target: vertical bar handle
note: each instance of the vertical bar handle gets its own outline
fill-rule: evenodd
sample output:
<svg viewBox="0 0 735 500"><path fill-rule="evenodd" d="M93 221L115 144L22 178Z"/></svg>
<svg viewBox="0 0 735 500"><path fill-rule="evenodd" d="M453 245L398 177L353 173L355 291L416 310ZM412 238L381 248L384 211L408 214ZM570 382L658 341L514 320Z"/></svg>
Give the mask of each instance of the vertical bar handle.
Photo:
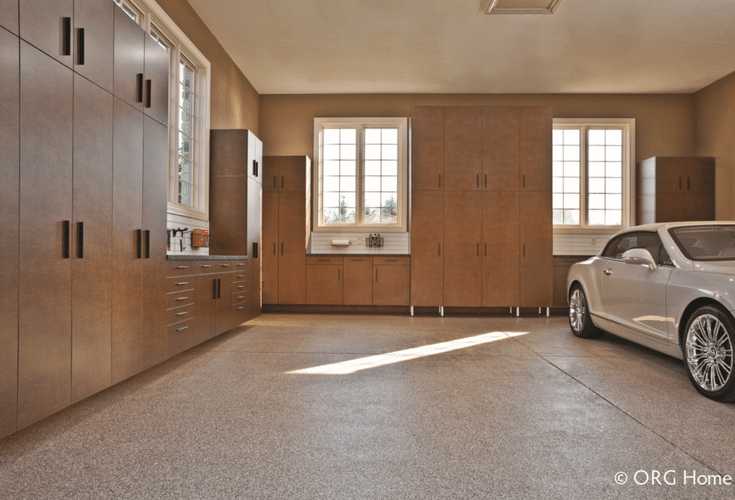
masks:
<svg viewBox="0 0 735 500"><path fill-rule="evenodd" d="M78 222L77 227L77 235L78 239L77 246L77 258L82 259L84 255L84 222Z"/></svg>
<svg viewBox="0 0 735 500"><path fill-rule="evenodd" d="M438 256L441 256L441 243L438 243Z"/></svg>
<svg viewBox="0 0 735 500"><path fill-rule="evenodd" d="M480 175L478 174L477 173L476 178L477 188L481 187L480 186Z"/></svg>
<svg viewBox="0 0 735 500"><path fill-rule="evenodd" d="M487 188L487 174L485 174L484 177L484 187Z"/></svg>
<svg viewBox="0 0 735 500"><path fill-rule="evenodd" d="M70 221L65 219L62 223L62 258L66 259L70 258Z"/></svg>
<svg viewBox="0 0 735 500"><path fill-rule="evenodd" d="M253 175L254 177L258 177L259 174L258 169L258 164L257 160L253 160Z"/></svg>
<svg viewBox="0 0 735 500"><path fill-rule="evenodd" d="M485 243L484 246L484 256L487 257L487 243Z"/></svg>
<svg viewBox="0 0 735 500"><path fill-rule="evenodd" d="M524 173L522 176L522 187L525 188L526 186L526 177Z"/></svg>
<svg viewBox="0 0 735 500"><path fill-rule="evenodd" d="M692 189L690 187L690 178L688 175L687 180L687 190L688 190Z"/></svg>
<svg viewBox="0 0 735 500"><path fill-rule="evenodd" d="M522 247L522 256L525 257L526 255L526 251L525 242Z"/></svg>
<svg viewBox="0 0 735 500"><path fill-rule="evenodd" d="M77 28L77 58L76 65L85 65L85 32L84 28Z"/></svg>
<svg viewBox="0 0 735 500"><path fill-rule="evenodd" d="M151 79L147 79L146 81L145 79L145 93L146 91L145 106L147 108L151 108L152 106L152 98L151 94L152 86L152 81Z"/></svg>
<svg viewBox="0 0 735 500"><path fill-rule="evenodd" d="M281 256L285 255L284 254L284 244L282 241L281 246Z"/></svg>
<svg viewBox="0 0 735 500"><path fill-rule="evenodd" d="M276 242L274 242L273 247L273 254L275 257L276 253Z"/></svg>
<svg viewBox="0 0 735 500"><path fill-rule="evenodd" d="M682 179L680 175L679 180L679 190L682 190Z"/></svg>
<svg viewBox="0 0 735 500"><path fill-rule="evenodd" d="M259 250L258 246L258 242L254 242L253 245L253 258L256 259L258 258L258 250Z"/></svg>
<svg viewBox="0 0 735 500"><path fill-rule="evenodd" d="M281 178L281 190L285 189L284 188L284 177L286 177L282 175Z"/></svg>
<svg viewBox="0 0 735 500"><path fill-rule="evenodd" d="M440 188L442 187L441 180L441 174L439 174L438 177L438 187Z"/></svg>
<svg viewBox="0 0 735 500"><path fill-rule="evenodd" d="M142 230L137 228L136 232L137 244L137 258L140 259L142 258Z"/></svg>
<svg viewBox="0 0 735 500"><path fill-rule="evenodd" d="M217 299L221 298L221 280L219 277L217 280Z"/></svg>
<svg viewBox="0 0 735 500"><path fill-rule="evenodd" d="M136 102L143 103L143 99L144 77L143 73L137 73L136 76Z"/></svg>
<svg viewBox="0 0 735 500"><path fill-rule="evenodd" d="M61 56L71 56L72 32L71 21L71 17L63 17L61 20L61 30L62 34L61 39Z"/></svg>
<svg viewBox="0 0 735 500"><path fill-rule="evenodd" d="M337 276L339 282L341 279L341 269L339 268L337 268Z"/></svg>
<svg viewBox="0 0 735 500"><path fill-rule="evenodd" d="M150 258L150 230L145 230L145 243L146 247L145 256L146 259Z"/></svg>
<svg viewBox="0 0 735 500"><path fill-rule="evenodd" d="M378 269L376 266L375 273L375 280L377 283L378 279Z"/></svg>
<svg viewBox="0 0 735 500"><path fill-rule="evenodd" d="M217 300L216 299L218 298L218 294L217 292L218 288L217 285L218 279L214 278L213 281L213 299Z"/></svg>

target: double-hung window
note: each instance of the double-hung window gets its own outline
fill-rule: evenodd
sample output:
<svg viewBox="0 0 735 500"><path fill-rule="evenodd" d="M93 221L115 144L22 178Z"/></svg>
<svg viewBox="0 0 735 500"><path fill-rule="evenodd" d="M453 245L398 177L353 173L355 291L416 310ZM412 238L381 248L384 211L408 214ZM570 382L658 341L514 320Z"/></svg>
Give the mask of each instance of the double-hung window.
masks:
<svg viewBox="0 0 735 500"><path fill-rule="evenodd" d="M317 167L315 171L315 183L318 187L318 195L315 200L316 230L345 231L361 230L381 232L406 231L407 206L407 120L403 118L315 118L315 152Z"/></svg>
<svg viewBox="0 0 735 500"><path fill-rule="evenodd" d="M617 229L631 225L633 214L634 190L634 119L585 120L569 119L554 119L553 130L553 223L556 230L596 230Z"/></svg>
<svg viewBox="0 0 735 500"><path fill-rule="evenodd" d="M112 0L119 6L168 52L170 57L169 80L169 171L168 212L208 221L209 135L209 94L211 65L206 58L156 3L145 0Z"/></svg>

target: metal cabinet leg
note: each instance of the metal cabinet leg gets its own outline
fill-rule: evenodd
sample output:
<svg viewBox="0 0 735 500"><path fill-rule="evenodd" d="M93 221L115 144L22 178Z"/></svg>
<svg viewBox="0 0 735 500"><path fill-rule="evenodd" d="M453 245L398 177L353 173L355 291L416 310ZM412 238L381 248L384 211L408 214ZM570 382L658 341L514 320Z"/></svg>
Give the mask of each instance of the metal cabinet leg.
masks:
<svg viewBox="0 0 735 500"><path fill-rule="evenodd" d="M414 306L410 306L410 316L414 317Z"/></svg>
<svg viewBox="0 0 735 500"><path fill-rule="evenodd" d="M444 315L444 308L445 307L441 306L440 305L439 310L441 317L445 316Z"/></svg>

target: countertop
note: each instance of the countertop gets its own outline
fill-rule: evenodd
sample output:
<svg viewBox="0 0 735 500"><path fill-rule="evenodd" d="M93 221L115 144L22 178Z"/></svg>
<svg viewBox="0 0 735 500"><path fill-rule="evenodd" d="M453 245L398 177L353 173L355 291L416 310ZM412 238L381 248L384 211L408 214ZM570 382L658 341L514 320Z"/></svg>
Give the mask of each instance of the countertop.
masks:
<svg viewBox="0 0 735 500"><path fill-rule="evenodd" d="M216 261L239 260L245 260L249 258L247 256L213 255L205 255L183 254L172 254L167 256L167 261Z"/></svg>

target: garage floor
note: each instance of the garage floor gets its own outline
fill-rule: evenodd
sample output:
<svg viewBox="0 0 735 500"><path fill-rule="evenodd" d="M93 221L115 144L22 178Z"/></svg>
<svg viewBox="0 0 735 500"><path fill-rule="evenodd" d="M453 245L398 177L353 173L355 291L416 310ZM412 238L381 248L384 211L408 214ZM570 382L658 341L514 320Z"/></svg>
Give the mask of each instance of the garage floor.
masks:
<svg viewBox="0 0 735 500"><path fill-rule="evenodd" d="M239 328L0 441L0 498L114 498L443 499L477 499L733 498L735 478L735 406L708 401L691 387L681 362L607 334L601 340L580 340L570 334L565 317L471 317L266 314ZM343 373L343 364L319 369L322 373L287 373L361 358L357 372ZM462 349L445 342L467 338ZM410 349L396 356L368 357ZM412 348L431 345L428 354Z"/></svg>

